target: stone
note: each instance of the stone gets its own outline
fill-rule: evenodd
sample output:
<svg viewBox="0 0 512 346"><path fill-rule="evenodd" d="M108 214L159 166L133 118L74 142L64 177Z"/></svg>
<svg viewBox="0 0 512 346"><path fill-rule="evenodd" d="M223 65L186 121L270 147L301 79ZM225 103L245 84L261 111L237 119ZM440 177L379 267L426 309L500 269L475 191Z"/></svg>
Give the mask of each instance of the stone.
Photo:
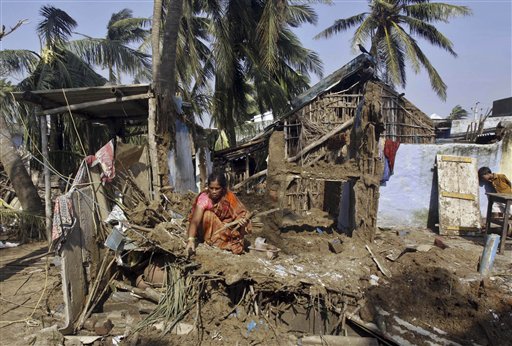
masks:
<svg viewBox="0 0 512 346"><path fill-rule="evenodd" d="M64 338L58 329L57 324L47 328L42 329L35 333L24 338L27 345L29 344L35 346L42 346L53 345L57 346L64 345Z"/></svg>
<svg viewBox="0 0 512 346"><path fill-rule="evenodd" d="M105 319L97 322L96 323L94 326L94 330L96 334L101 335L108 335L114 326L111 320L109 319Z"/></svg>
<svg viewBox="0 0 512 346"><path fill-rule="evenodd" d="M328 242L329 248L331 252L338 254L338 253L342 252L343 247L342 245L343 241L341 239L337 238Z"/></svg>
<svg viewBox="0 0 512 346"><path fill-rule="evenodd" d="M434 241L434 245L442 249L445 249L450 247L444 242L444 240L439 237L435 237Z"/></svg>

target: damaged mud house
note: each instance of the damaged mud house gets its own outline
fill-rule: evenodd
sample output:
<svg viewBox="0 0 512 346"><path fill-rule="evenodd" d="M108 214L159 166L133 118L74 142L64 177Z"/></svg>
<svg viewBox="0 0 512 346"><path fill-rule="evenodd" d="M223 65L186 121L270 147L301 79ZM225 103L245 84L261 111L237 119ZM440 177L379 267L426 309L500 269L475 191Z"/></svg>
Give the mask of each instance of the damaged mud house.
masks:
<svg viewBox="0 0 512 346"><path fill-rule="evenodd" d="M507 345L512 338L512 259L505 215L482 225L481 214L487 207L487 199L476 178L476 167L485 165L502 172L512 161L512 135L505 119L494 143L480 144L458 138L443 144L436 143L436 124L401 94L375 78L372 57L362 54L293 100L290 111L259 134L236 147L213 152L211 134L186 122L186 104L176 130L180 145L170 155L170 172L184 165L190 174L174 174L172 188L154 192L147 147L125 143L127 128L147 127L148 101L153 97L150 85L107 87L15 93L17 101L38 104L42 116L71 112L88 123L87 146L95 154L85 158L62 192L46 182L47 198L53 194L52 253L24 251L24 258L3 257L2 296L16 305L2 307L2 318L11 322L0 325L9 344L63 345L187 345L191 344L222 345ZM240 256L201 244L193 258L184 257L187 217L198 187L203 187L212 166L228 173L231 187L254 213L252 234L246 238L252 250ZM93 143L98 128L108 129L103 144ZM489 250L484 233L500 234ZM261 251L253 246L263 239L274 251Z"/></svg>

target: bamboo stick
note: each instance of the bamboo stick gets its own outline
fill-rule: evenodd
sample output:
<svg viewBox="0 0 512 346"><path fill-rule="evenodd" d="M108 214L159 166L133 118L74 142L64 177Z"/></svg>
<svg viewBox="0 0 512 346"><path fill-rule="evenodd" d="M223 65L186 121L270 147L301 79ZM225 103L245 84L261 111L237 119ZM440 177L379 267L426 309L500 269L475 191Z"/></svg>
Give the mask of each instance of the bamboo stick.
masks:
<svg viewBox="0 0 512 346"><path fill-rule="evenodd" d="M311 150L327 141L328 139L352 125L354 121L354 118L350 119L344 123L336 127L332 130L323 136L319 139L311 143L304 148L296 155L287 159L288 162L293 162L302 157L302 155L303 155Z"/></svg>
<svg viewBox="0 0 512 346"><path fill-rule="evenodd" d="M45 110L38 111L35 115L49 115L71 111L81 110L87 108L109 104L118 103L135 100L148 99L152 96L148 93L143 93L145 94L134 95L123 97L119 97L100 100L94 101L85 102L77 104L63 106Z"/></svg>
<svg viewBox="0 0 512 346"><path fill-rule="evenodd" d="M46 116L44 115L39 117L40 122L41 140L42 153L44 165L43 170L45 186L45 226L47 242L49 247L51 246L52 242L52 214L51 191L51 179L49 167L50 163L49 160L48 137L47 125Z"/></svg>
<svg viewBox="0 0 512 346"><path fill-rule="evenodd" d="M237 184L233 187L233 190L236 190L240 188L250 181L263 176L267 174L267 169L263 170L250 176L244 180Z"/></svg>

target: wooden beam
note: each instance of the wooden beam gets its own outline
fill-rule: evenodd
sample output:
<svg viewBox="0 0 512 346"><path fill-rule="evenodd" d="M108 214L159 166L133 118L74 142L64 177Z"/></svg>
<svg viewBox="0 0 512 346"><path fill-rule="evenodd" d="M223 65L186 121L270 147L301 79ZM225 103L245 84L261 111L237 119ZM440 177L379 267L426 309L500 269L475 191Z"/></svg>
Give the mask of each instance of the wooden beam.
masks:
<svg viewBox="0 0 512 346"><path fill-rule="evenodd" d="M134 95L123 97L118 97L106 99L75 104L58 107L39 111L36 115L49 115L67 112L70 111L75 111L103 105L115 103L120 103L135 100L148 99L152 97L152 95L148 93Z"/></svg>
<svg viewBox="0 0 512 346"><path fill-rule="evenodd" d="M267 174L267 169L264 170L259 172L249 177L241 182L237 184L233 187L233 190L236 190L240 188L250 181L263 176Z"/></svg>
<svg viewBox="0 0 512 346"><path fill-rule="evenodd" d="M30 91L24 91L22 95L21 100L29 102L38 105L42 107L56 107L60 106L59 104L53 101L49 100L42 96L38 94L36 94Z"/></svg>
<svg viewBox="0 0 512 346"><path fill-rule="evenodd" d="M303 155L311 150L327 141L331 137L353 125L354 119L355 118L350 119L344 123L336 127L326 134L319 139L311 143L303 149L296 155L287 159L288 162L293 162L300 158Z"/></svg>
<svg viewBox="0 0 512 346"><path fill-rule="evenodd" d="M472 162L472 158L468 157L454 156L442 155L441 158L442 161L449 162L455 162L470 163Z"/></svg>
<svg viewBox="0 0 512 346"><path fill-rule="evenodd" d="M454 198L466 200L470 200L472 201L476 200L476 198L474 194L461 193L455 192L442 191L441 195L444 197Z"/></svg>

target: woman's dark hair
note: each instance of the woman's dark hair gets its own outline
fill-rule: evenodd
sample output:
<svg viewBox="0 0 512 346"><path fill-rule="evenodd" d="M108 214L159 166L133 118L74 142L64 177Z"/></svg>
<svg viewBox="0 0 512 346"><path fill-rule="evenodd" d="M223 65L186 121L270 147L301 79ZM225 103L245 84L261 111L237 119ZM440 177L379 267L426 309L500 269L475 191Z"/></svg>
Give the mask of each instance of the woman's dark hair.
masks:
<svg viewBox="0 0 512 346"><path fill-rule="evenodd" d="M227 181L225 176L224 173L220 172L213 172L208 176L207 183L209 186L211 182L216 181L217 181L222 188L225 189L227 188Z"/></svg>
<svg viewBox="0 0 512 346"><path fill-rule="evenodd" d="M489 174L493 173L492 172L489 167L484 166L480 168L479 168L478 172L478 176L481 180L482 179L484 175Z"/></svg>

